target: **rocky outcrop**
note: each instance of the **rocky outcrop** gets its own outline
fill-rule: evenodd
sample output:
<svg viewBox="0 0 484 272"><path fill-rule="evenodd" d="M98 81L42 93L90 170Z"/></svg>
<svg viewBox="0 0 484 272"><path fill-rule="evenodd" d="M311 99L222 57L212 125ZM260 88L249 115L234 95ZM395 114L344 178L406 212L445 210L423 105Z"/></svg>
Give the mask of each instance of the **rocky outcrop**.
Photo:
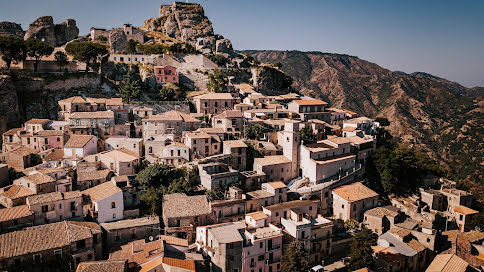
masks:
<svg viewBox="0 0 484 272"><path fill-rule="evenodd" d="M225 56L230 56L234 55L234 53L231 41L227 39L223 38L216 41L216 54L221 54Z"/></svg>
<svg viewBox="0 0 484 272"><path fill-rule="evenodd" d="M61 46L74 39L78 37L79 31L76 25L76 21L72 19L69 19L62 23L56 25L54 24L52 16L45 16L39 18L32 23L25 34L24 39L34 38L44 41L52 46Z"/></svg>
<svg viewBox="0 0 484 272"><path fill-rule="evenodd" d="M254 85L258 87L259 92L268 95L277 95L289 93L293 81L291 77L285 73L277 69L271 67L265 66L260 67L252 69L253 78L255 81Z"/></svg>
<svg viewBox="0 0 484 272"><path fill-rule="evenodd" d="M127 46L127 38L125 33L123 29L117 28L111 30L109 36L109 41L111 49L114 52L121 52L125 50Z"/></svg>
<svg viewBox="0 0 484 272"><path fill-rule="evenodd" d="M21 28L21 25L13 22L9 22L3 21L5 22L0 22L0 36L13 36L24 39L23 38L26 32Z"/></svg>

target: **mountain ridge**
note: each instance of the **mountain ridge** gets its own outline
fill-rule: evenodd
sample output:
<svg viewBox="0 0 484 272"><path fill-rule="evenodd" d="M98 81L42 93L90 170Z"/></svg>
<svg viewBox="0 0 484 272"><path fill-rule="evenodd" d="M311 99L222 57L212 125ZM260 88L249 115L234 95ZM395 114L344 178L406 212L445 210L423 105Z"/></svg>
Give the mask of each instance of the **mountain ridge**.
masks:
<svg viewBox="0 0 484 272"><path fill-rule="evenodd" d="M294 78L293 88L304 94L326 100L336 107L343 107L369 117L386 117L391 121L390 132L405 142L425 151L441 162L449 171L452 177L477 181L483 183L484 129L484 103L482 95L484 91L483 87L467 88L457 83L424 72L404 73L387 69L376 64L351 55L319 52L246 50L261 62L270 63L281 62L283 71Z"/></svg>

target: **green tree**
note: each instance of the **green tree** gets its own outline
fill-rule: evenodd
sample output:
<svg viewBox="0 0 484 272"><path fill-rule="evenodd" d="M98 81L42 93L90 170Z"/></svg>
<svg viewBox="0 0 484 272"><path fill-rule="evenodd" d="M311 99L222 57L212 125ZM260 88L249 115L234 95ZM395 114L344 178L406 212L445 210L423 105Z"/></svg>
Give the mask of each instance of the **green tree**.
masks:
<svg viewBox="0 0 484 272"><path fill-rule="evenodd" d="M146 55L159 54L164 54L168 53L170 47L158 44L138 44L136 47L137 51L138 51Z"/></svg>
<svg viewBox="0 0 484 272"><path fill-rule="evenodd" d="M185 176L185 170L176 168L172 165L160 164L154 164L154 165L146 168L139 173L136 177L137 181L146 189L150 187L159 188L168 187L173 180L176 180Z"/></svg>
<svg viewBox="0 0 484 272"><path fill-rule="evenodd" d="M279 69L280 69L284 66L283 65L281 62L277 62L274 64L274 68L275 67Z"/></svg>
<svg viewBox="0 0 484 272"><path fill-rule="evenodd" d="M141 93L143 89L143 83L139 74L139 73L135 67L131 67L127 74L125 75L118 88L118 95L122 98L124 103L130 103L132 99L138 98Z"/></svg>
<svg viewBox="0 0 484 272"><path fill-rule="evenodd" d="M358 228L359 222L354 219L349 219L344 222L344 228L349 231L350 230L354 230Z"/></svg>
<svg viewBox="0 0 484 272"><path fill-rule="evenodd" d="M213 73L209 75L209 80L207 84L206 85L208 91L213 92L221 93L226 91L228 85L228 81L223 72L219 69L215 69Z"/></svg>
<svg viewBox="0 0 484 272"><path fill-rule="evenodd" d="M26 57L25 52L25 42L21 39L11 36L0 36L0 55L2 56L2 60L5 61L7 69L10 69L12 62L25 60Z"/></svg>
<svg viewBox="0 0 484 272"><path fill-rule="evenodd" d="M105 36L101 35L97 37L96 40L102 42L107 42L108 40Z"/></svg>
<svg viewBox="0 0 484 272"><path fill-rule="evenodd" d="M32 38L29 38L29 39L25 41L25 44L28 56L33 58L35 59L34 66L34 71L38 71L39 63L42 57L46 56L50 56L53 53L54 49L52 46L40 40Z"/></svg>
<svg viewBox="0 0 484 272"><path fill-rule="evenodd" d="M370 230L365 228L361 232L356 233L351 244L350 249L350 253L349 257L350 257L349 267L352 271L355 270L367 267L368 268L372 267L374 263L373 251L371 247L376 244L376 235Z"/></svg>
<svg viewBox="0 0 484 272"><path fill-rule="evenodd" d="M72 56L75 61L82 62L86 64L86 72L88 72L92 64L96 63L98 58L102 56L107 55L108 53L106 46L101 44L85 41L87 42L72 42L67 44L65 49L68 55Z"/></svg>
<svg viewBox="0 0 484 272"><path fill-rule="evenodd" d="M259 60L255 59L254 58L253 65L254 66L259 66L261 63Z"/></svg>
<svg viewBox="0 0 484 272"><path fill-rule="evenodd" d="M390 121L387 118L383 117L378 117L374 120L377 122L382 126L385 127L390 125Z"/></svg>
<svg viewBox="0 0 484 272"><path fill-rule="evenodd" d="M244 134L245 138L250 139L258 139L263 137L264 135L264 130L265 130L263 126L258 124L256 125L250 126L246 126L244 129Z"/></svg>
<svg viewBox="0 0 484 272"><path fill-rule="evenodd" d="M137 51L137 46L139 43L138 41L131 39L127 42L126 53L129 54L135 54Z"/></svg>
<svg viewBox="0 0 484 272"><path fill-rule="evenodd" d="M312 128L309 124L308 126L306 126L302 129L301 130L301 140L303 140L305 144L313 143L317 141L317 137L314 133Z"/></svg>
<svg viewBox="0 0 484 272"><path fill-rule="evenodd" d="M185 99L185 94L181 87L178 86L172 83L165 83L160 90L160 100L165 101L181 101Z"/></svg>
<svg viewBox="0 0 484 272"><path fill-rule="evenodd" d="M160 189L156 189L153 187L149 187L146 191L146 192L141 195L140 200L147 205L152 215L153 214L161 214L162 210L162 190Z"/></svg>
<svg viewBox="0 0 484 272"><path fill-rule="evenodd" d="M227 64L228 60L226 57L220 54L216 54L214 55L210 55L209 58L211 60L216 64L221 67L225 66Z"/></svg>
<svg viewBox="0 0 484 272"><path fill-rule="evenodd" d="M68 60L67 56L64 52L60 51L58 51L54 54L54 58L57 65L59 66L60 70L62 70L62 67L66 66L68 64Z"/></svg>
<svg viewBox="0 0 484 272"><path fill-rule="evenodd" d="M471 226L475 229L479 230L480 231L484 231L484 213L481 212L478 214L473 215L471 222Z"/></svg>
<svg viewBox="0 0 484 272"><path fill-rule="evenodd" d="M299 271L304 272L309 271L310 267L308 262L307 253L298 241L293 241L284 253L282 257L281 268L281 272L292 272Z"/></svg>

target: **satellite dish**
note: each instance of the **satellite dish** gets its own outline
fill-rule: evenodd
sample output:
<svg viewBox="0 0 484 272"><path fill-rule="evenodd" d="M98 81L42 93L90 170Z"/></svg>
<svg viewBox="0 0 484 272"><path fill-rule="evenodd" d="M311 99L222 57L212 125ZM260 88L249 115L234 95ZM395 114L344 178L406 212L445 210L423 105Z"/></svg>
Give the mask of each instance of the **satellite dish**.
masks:
<svg viewBox="0 0 484 272"><path fill-rule="evenodd" d="M153 236L149 236L149 241L153 241L154 240Z"/></svg>

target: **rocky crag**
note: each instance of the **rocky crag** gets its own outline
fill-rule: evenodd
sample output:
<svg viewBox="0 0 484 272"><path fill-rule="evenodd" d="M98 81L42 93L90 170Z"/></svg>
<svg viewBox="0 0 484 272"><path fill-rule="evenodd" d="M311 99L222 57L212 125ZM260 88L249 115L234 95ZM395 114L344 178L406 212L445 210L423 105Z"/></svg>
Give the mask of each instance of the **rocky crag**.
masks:
<svg viewBox="0 0 484 272"><path fill-rule="evenodd" d="M61 46L72 40L76 39L79 34L79 30L76 25L76 21L72 19L68 19L64 22L60 24L54 24L52 16L45 16L39 18L32 23L25 34L24 39L33 38L38 39L44 41L52 46Z"/></svg>
<svg viewBox="0 0 484 272"><path fill-rule="evenodd" d="M197 48L201 52L205 54L215 53L230 56L236 55L229 40L220 35L215 35L211 21L205 15L203 7L199 4L189 3L175 2L171 5L161 5L158 18L151 18L145 21L144 29L148 31L153 31L160 32L169 37L184 42L189 43Z"/></svg>
<svg viewBox="0 0 484 272"><path fill-rule="evenodd" d="M294 78L293 87L305 94L324 99L336 107L342 107L370 117L387 117L391 122L389 129L391 133L406 142L426 150L445 165L455 178L484 182L483 168L484 162L484 107L483 88L468 89L456 83L424 73L409 74L387 70L373 63L352 56L314 52L282 51L252 51L253 56L262 62L275 63L280 61L283 65L282 69Z"/></svg>
<svg viewBox="0 0 484 272"><path fill-rule="evenodd" d="M14 36L23 39L25 32L22 28L21 25L13 22L9 22L3 21L5 22L0 22L0 36Z"/></svg>

